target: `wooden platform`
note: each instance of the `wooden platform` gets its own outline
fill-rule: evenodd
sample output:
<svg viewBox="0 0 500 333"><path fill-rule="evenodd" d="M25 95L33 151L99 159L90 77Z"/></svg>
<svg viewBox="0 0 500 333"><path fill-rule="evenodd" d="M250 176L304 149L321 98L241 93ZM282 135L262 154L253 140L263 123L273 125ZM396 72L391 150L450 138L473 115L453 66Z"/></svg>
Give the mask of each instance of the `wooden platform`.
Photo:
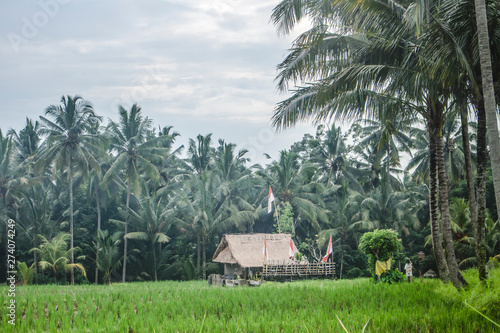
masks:
<svg viewBox="0 0 500 333"><path fill-rule="evenodd" d="M329 263L303 263L281 262L283 263L275 262L270 262L264 265L260 276L265 279L296 278L294 279L303 278L313 278L317 277L334 278L335 274L335 263L327 262Z"/></svg>

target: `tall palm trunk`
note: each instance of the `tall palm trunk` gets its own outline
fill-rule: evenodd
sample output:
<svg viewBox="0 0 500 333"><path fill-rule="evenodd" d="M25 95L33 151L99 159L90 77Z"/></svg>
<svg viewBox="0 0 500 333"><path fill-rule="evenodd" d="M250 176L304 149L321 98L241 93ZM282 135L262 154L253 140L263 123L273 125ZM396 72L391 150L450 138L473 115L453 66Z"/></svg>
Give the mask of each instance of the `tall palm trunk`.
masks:
<svg viewBox="0 0 500 333"><path fill-rule="evenodd" d="M488 129L487 134L490 147L490 155L496 201L497 212L500 214L500 142L497 118L497 110L494 90L490 48L489 43L488 26L485 0L475 0L475 6L478 40L482 87L485 113L486 113L486 121Z"/></svg>
<svg viewBox="0 0 500 333"><path fill-rule="evenodd" d="M475 225L477 222L477 207L475 191L474 184L474 179L472 163L469 137L467 108L465 104L464 104L461 110L460 117L461 115L461 129L464 155L465 159L466 175L467 184L469 195L469 206L472 224Z"/></svg>
<svg viewBox="0 0 500 333"><path fill-rule="evenodd" d="M467 111L464 107L461 112L462 132L463 144L466 166L466 173L469 196L469 205L471 220L473 226L475 243L475 249L478 260L479 274L480 281L486 279L486 271L485 267L486 261L486 251L484 239L485 233L485 211L486 207L485 194L486 145L485 138L485 126L484 111L481 121L478 121L478 140L477 155L478 165L477 170L478 192L478 198L476 203L476 198L474 184L469 140ZM478 206L481 213L478 215Z"/></svg>
<svg viewBox="0 0 500 333"><path fill-rule="evenodd" d="M202 257L203 255L202 268L202 279L206 279L206 237L203 237L202 242L203 247L202 252L203 250Z"/></svg>
<svg viewBox="0 0 500 333"><path fill-rule="evenodd" d="M99 192L99 188L98 179L95 183L95 193L96 199L97 219L97 237L98 235L99 236L99 232L101 229L101 214L100 205ZM99 255L100 245L100 241L99 237L98 236L97 240L96 262L95 273L95 284L98 284L98 271L99 273L98 266Z"/></svg>
<svg viewBox="0 0 500 333"><path fill-rule="evenodd" d="M127 189L126 206L127 212L125 220L125 234L123 235L127 235L128 231L128 213L130 200L131 188L130 179L128 180ZM125 236L124 239L124 253L123 260L122 281L123 284L126 280L126 274L127 254L127 250L128 240Z"/></svg>
<svg viewBox="0 0 500 333"><path fill-rule="evenodd" d="M199 278L201 272L200 271L201 268L200 264L201 260L201 245L200 236L198 233L197 238L197 261L196 274Z"/></svg>
<svg viewBox="0 0 500 333"><path fill-rule="evenodd" d="M68 172L69 184L70 216L70 233L71 237L70 242L70 249L74 249L74 224L73 215L74 211L73 202L73 177L72 170L71 155L70 157L69 170ZM71 276L71 284L74 285L74 271L72 268L70 272ZM74 251L71 251L71 263L74 264Z"/></svg>
<svg viewBox="0 0 500 333"><path fill-rule="evenodd" d="M153 261L154 277L156 283L158 281L157 274L157 269L156 252L156 247L154 243L152 244L153 252Z"/></svg>
<svg viewBox="0 0 500 333"><path fill-rule="evenodd" d="M342 279L343 272L344 260L344 248L345 238L345 234L346 233L342 232L341 237L341 251L340 256L341 254L340 262L341 260L340 274L339 278Z"/></svg>
<svg viewBox="0 0 500 333"><path fill-rule="evenodd" d="M38 278L37 280L38 270L37 268L38 264L37 251L33 251L34 257L34 268L35 284L38 284ZM33 237L33 244L35 248L39 246L36 245L38 245L36 241L36 228L34 228Z"/></svg>
<svg viewBox="0 0 500 333"><path fill-rule="evenodd" d="M480 102L477 109L478 124L477 141L477 204L478 208L477 215L477 220L475 224L473 224L474 231L475 247L479 274L479 278L482 282L487 279L486 264L485 224L486 214L486 184L485 180L486 176L487 149L486 144L486 116L484 110L484 104Z"/></svg>
<svg viewBox="0 0 500 333"><path fill-rule="evenodd" d="M459 269L454 250L453 238L449 208L447 179L444 161L443 152L442 131L440 129L435 137L435 144L437 168L438 172L439 195L441 210L441 217L442 221L444 245L446 253L447 262L451 280L454 286L458 289L467 284Z"/></svg>
<svg viewBox="0 0 500 333"><path fill-rule="evenodd" d="M439 221L438 189L437 182L438 184L436 156L435 130L430 121L428 122L430 151L429 162L429 194L430 216L431 231L433 250L440 278L445 283L449 282L450 278L447 264L442 245L441 233Z"/></svg>

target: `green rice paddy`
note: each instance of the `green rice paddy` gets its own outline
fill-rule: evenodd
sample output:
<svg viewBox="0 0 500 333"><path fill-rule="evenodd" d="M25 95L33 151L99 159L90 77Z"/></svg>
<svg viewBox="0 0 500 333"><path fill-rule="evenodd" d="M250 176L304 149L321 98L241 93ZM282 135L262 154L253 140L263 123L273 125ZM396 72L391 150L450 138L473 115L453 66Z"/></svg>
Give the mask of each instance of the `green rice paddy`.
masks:
<svg viewBox="0 0 500 333"><path fill-rule="evenodd" d="M474 295L472 291L468 294L460 293L436 280L426 280L392 285L371 283L368 279L335 281L329 280L286 283L268 283L260 287L240 287L232 288L210 287L205 281L187 282L162 282L132 283L95 286L16 286L16 313L15 326L9 324L7 305L9 301L5 287L0 288L0 332L344 332L336 316L341 320L349 332L361 332L368 321L365 332L494 332L500 329L464 304L464 295ZM498 286L492 292L493 304L500 301ZM499 323L500 313L494 310L487 314Z"/></svg>

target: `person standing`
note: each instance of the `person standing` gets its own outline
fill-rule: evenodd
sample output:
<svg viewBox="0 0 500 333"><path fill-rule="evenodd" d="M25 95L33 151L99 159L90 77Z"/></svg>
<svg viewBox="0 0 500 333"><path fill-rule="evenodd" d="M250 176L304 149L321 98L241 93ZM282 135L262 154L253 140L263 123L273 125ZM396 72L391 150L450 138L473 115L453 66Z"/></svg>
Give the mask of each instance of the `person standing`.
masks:
<svg viewBox="0 0 500 333"><path fill-rule="evenodd" d="M405 266L406 276L408 280L408 282L411 282L412 272L412 264L409 258L406 258L406 262Z"/></svg>

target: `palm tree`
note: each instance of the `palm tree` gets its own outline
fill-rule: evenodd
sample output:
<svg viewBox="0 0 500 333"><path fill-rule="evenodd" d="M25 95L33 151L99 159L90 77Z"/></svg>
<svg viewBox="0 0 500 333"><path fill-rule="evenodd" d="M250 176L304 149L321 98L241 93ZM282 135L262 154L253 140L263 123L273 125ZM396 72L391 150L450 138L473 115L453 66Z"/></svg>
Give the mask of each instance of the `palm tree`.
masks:
<svg viewBox="0 0 500 333"><path fill-rule="evenodd" d="M455 186L458 182L466 177L465 165L466 153L464 147L464 142L469 142L469 148L470 144L469 126L475 126L475 123L469 123L465 120L465 125L458 123L457 118L452 115L445 123L443 127L443 147L444 161L449 182L450 187ZM425 130L419 129L413 129L413 153L410 160L404 171L412 171L412 176L414 180L425 182L429 180L429 140ZM467 129L466 140L462 140L464 127Z"/></svg>
<svg viewBox="0 0 500 333"><path fill-rule="evenodd" d="M173 217L174 209L162 198L150 197L144 198L135 198L136 204L131 206L136 206L121 215L128 215L129 222L135 231L130 232L124 235L125 239L133 239L145 241L152 255L153 272L154 281L158 281L158 268L157 259L158 245L169 242L170 238L167 234L174 221L177 221Z"/></svg>
<svg viewBox="0 0 500 333"><path fill-rule="evenodd" d="M491 164L493 175L496 200L497 210L500 211L500 141L497 121L497 104L495 100L494 82L493 78L492 61L490 50L490 44L487 13L485 0L474 0L476 17L477 33L482 85L482 93L483 97L486 122L488 129L488 134L491 156ZM483 269L480 273L480 280L486 280L486 271ZM476 231L481 232L481 227L479 226ZM483 248L478 251L484 252Z"/></svg>
<svg viewBox="0 0 500 333"><path fill-rule="evenodd" d="M496 205L498 210L500 207L500 141L498 127L497 105L495 99L494 85L492 65L492 61L490 53L490 44L486 8L484 0L474 0L475 5L480 68L480 77L482 94L479 96L477 109L478 115L478 147L477 151L478 159L477 182L477 223L474 224L475 236L475 247L478 260L479 276L481 281L487 280L486 263L486 251L485 228L486 215L485 182L486 160L487 156L486 139L486 134L488 135L490 150L491 166L494 177L494 188L496 196ZM488 131L485 130L487 125Z"/></svg>
<svg viewBox="0 0 500 333"><path fill-rule="evenodd" d="M11 137L4 137L0 129L0 196L2 200L2 207L1 213L2 217L2 221L0 225L0 243L4 249L6 249L7 235L6 229L8 218L7 219L8 214L9 198L11 192L13 188L13 184L15 181L13 161L12 157L14 152ZM9 269L6 266L6 273ZM6 264L9 261L5 260Z"/></svg>
<svg viewBox="0 0 500 333"><path fill-rule="evenodd" d="M0 196L2 197L3 209L3 220L6 221L7 213L7 198L9 193L11 189L13 178L13 171L12 169L13 165L12 156L14 152L11 138L3 136L1 129L0 131L0 191Z"/></svg>
<svg viewBox="0 0 500 333"><path fill-rule="evenodd" d="M457 4L452 2L448 5L442 6L442 16L447 22L446 35L458 36L453 41L450 37L443 38L442 43L432 42L436 46L443 45L430 51L442 54L448 58L451 49L451 60L444 63L444 67L462 68L462 71L455 74L455 86L465 86L461 90L467 92L465 96L454 97L463 105L463 100L467 97L477 113L477 194L477 219L476 214L475 203L471 201L472 218L475 231L476 250L478 254L478 261L479 273L481 280L486 279L485 265L486 261L485 236L486 205L485 192L485 179L487 152L486 134L490 139L490 153L492 162L492 168L496 169L497 177L500 171L497 164L500 160L497 120L494 103L493 90L492 86L498 86L498 78L491 78L491 71L499 71L500 62L494 61L497 57L490 58L488 50L491 46L491 54L497 54L500 50L500 39L492 30L488 41L488 27L495 29L500 22L495 6L489 6L486 13L484 2L464 1ZM469 191L473 194L472 174L467 161L468 183ZM495 191L499 191L500 183L495 177ZM475 19L468 14L473 10L477 11ZM466 113L465 106L460 106L462 116ZM482 14L488 14L491 23L486 24L486 15ZM488 117L486 108L490 108ZM486 125L490 129L486 132ZM497 197L497 206L500 201ZM484 24L480 29L479 24ZM490 97L489 106L487 101ZM439 26L443 25L440 21Z"/></svg>
<svg viewBox="0 0 500 333"><path fill-rule="evenodd" d="M41 116L42 125L40 131L41 135L48 135L44 148L37 159L35 166L35 170L46 169L49 165L53 165L55 171L66 170L69 184L69 202L70 232L70 250L74 249L74 233L73 188L74 184L73 180L75 172L79 172L83 175L87 175L88 171L92 169L99 170L100 167L94 155L99 138L88 132L91 125L100 122L100 118L95 114L91 104L87 101L78 96L72 97L68 96L61 99L61 105L52 105L47 108L45 113L49 118ZM74 252L71 250L71 263L74 264ZM74 274L71 270L71 284L74 284Z"/></svg>
<svg viewBox="0 0 500 333"><path fill-rule="evenodd" d="M74 253L81 249L77 247L67 249L67 241L70 240L71 235L66 233L60 233L56 236L49 240L43 236L39 235L41 241L39 247L32 248L30 251L34 251L39 253L42 260L40 260L39 265L42 270L51 269L54 275L54 281L57 285L57 274L61 271L67 272L68 271L74 271L75 268L80 270L85 277L86 277L85 269L82 264L70 262L74 257Z"/></svg>
<svg viewBox="0 0 500 333"><path fill-rule="evenodd" d="M18 222L18 226L21 231L23 231L28 238L32 247L39 247L39 239L38 235L42 235L47 238L51 237L56 229L56 223L58 222L53 219L54 205L54 198L50 188L40 183L36 183L21 191L22 195L20 218ZM35 274L37 274L38 260L38 252L34 251L34 266Z"/></svg>
<svg viewBox="0 0 500 333"><path fill-rule="evenodd" d="M341 126L337 127L333 124L325 133L320 125L317 131L316 140L309 142L312 147L310 160L319 166L319 170L321 174L320 180L327 185L334 184L340 186L344 178L349 179L349 185L355 190L362 193L364 192L363 186L361 185L362 179L367 176L366 170L361 169L349 159L348 154L349 150L342 135Z"/></svg>
<svg viewBox="0 0 500 333"><path fill-rule="evenodd" d="M33 278L35 274L36 270L34 269L35 263L28 267L26 263L18 261L17 268L17 273L18 279L23 286L25 286L32 283Z"/></svg>
<svg viewBox="0 0 500 333"><path fill-rule="evenodd" d="M102 201L106 202L106 197L109 191L117 190L116 182L112 184L108 184L107 189L103 189L103 185L102 180L104 171L109 169L110 165L110 159L107 150L109 146L109 138L103 131L99 123L94 123L89 130L90 133L101 138L96 156L96 159L99 163L101 169L93 169L89 170L90 175L88 183L88 193L90 198L94 197L95 201L97 214L97 243L95 275L95 283L98 284L99 278L99 270L98 265L99 259L98 257L100 253L99 248L99 244L100 238L98 237L101 229L102 217Z"/></svg>
<svg viewBox="0 0 500 333"><path fill-rule="evenodd" d="M200 179L202 178L203 174L207 171L211 169L211 156L213 152L213 148L211 146L211 138L212 134L211 133L205 136L199 135L197 137L197 141L192 140L194 139L189 139L189 146L188 151L190 158L191 164L194 171L198 174Z"/></svg>
<svg viewBox="0 0 500 333"><path fill-rule="evenodd" d="M221 139L213 158L214 168L213 176L217 177L219 185L217 192L217 198L221 201L228 200L230 205L235 206L244 211L254 211L255 218L248 221L248 225L238 225L239 230L246 230L251 233L253 232L253 223L261 209L249 194L255 187L255 178L252 174L251 168L247 168L246 163L250 160L244 156L249 152L245 149L235 152L236 144L228 143Z"/></svg>
<svg viewBox="0 0 500 333"><path fill-rule="evenodd" d="M107 230L98 230L98 234L95 241L93 244L96 249L96 262L97 268L103 272L105 280L108 284L111 284L111 277L114 270L120 267L121 263L121 258L119 258L120 251L119 250L119 243L121 242L122 234L119 232L109 235Z"/></svg>
<svg viewBox="0 0 500 333"><path fill-rule="evenodd" d="M385 229L388 228L395 230L401 235L409 235L410 229L417 230L420 226L420 222L417 217L418 211L425 206L425 200L417 200L415 193L406 193L403 191L389 191L386 194L382 186L376 190L372 191L369 196L362 202L361 207L369 211L370 213L369 219L373 224Z"/></svg>
<svg viewBox="0 0 500 333"><path fill-rule="evenodd" d="M126 210L128 211L130 204L130 196L132 192L139 194L141 191L141 173L157 182L160 178L159 170L149 160L161 158L170 149L163 147L162 142L172 140L172 136L161 136L147 140L147 135L152 125L152 121L148 118L143 118L140 107L135 103L128 112L123 106L119 106L120 121L117 123L111 121L108 127L111 139L111 151L116 154L112 164L104 176L103 181L106 185L114 178L119 176L121 171L125 171L126 182L127 186L126 203ZM127 255L128 239L124 238L124 254L123 259L122 282L126 282L127 262ZM128 219L126 219L124 234L128 234Z"/></svg>
<svg viewBox="0 0 500 333"><path fill-rule="evenodd" d="M301 234L308 234L311 228L316 231L320 230L320 223L328 220L324 203L321 195L325 192L325 186L319 182L314 178L317 174L318 168L315 164L309 163L300 163L299 155L291 151L281 150L279 161L273 161L268 167L268 173L264 178L268 184L272 184L278 205L282 203L289 202L293 208L293 214L295 217L294 231L298 226Z"/></svg>
<svg viewBox="0 0 500 333"><path fill-rule="evenodd" d="M212 149L207 146L206 153L198 154L199 149L195 149L196 158L191 157L193 164L197 166L198 172L193 173L190 179L184 182L184 187L177 191L175 201L179 215L179 225L181 229L196 237L197 247L197 273L206 278L206 262L207 242L211 241L214 236L227 231L234 226L242 228L253 223L256 218L256 208L232 192L232 187L220 172L223 170L207 170L211 167L207 164L211 157L209 153ZM200 146L208 141L203 137L198 136ZM206 162L196 164L202 159Z"/></svg>
<svg viewBox="0 0 500 333"><path fill-rule="evenodd" d="M213 154L213 149L211 146L211 133L204 136L200 134L196 137L197 141L190 138L188 152L192 171L198 175L198 179L202 180L206 172L211 169L211 158ZM198 218L194 218L190 228L192 231L196 230L197 252L197 262L196 271L198 275L200 274L202 249L201 242L202 233L197 223ZM194 188L204 188L204 186L198 185ZM194 208L192 205L190 211L192 214Z"/></svg>
<svg viewBox="0 0 500 333"><path fill-rule="evenodd" d="M329 210L329 221L325 224L325 228L318 233L318 245L320 248L324 246L331 235L334 244L339 253L340 268L339 277L342 278L344 272L345 256L345 252L349 245L354 243L357 247L356 231L364 231L373 230L375 225L369 220L366 215L367 211L363 210L361 204L364 198L363 195L348 189L347 181L344 181L341 188L338 189L335 196L327 201L327 206Z"/></svg>
<svg viewBox="0 0 500 333"><path fill-rule="evenodd" d="M401 120L386 116L387 110L382 109L376 120L364 119L356 122L365 125L359 129L360 135L360 140L354 150L369 160L370 165L367 165L374 174L371 178L372 184L376 179L379 183L382 172L388 177L384 177L394 189L399 183L398 179L391 174L396 173L401 173L401 162L400 151L404 152L411 156L411 149L413 142L410 136L417 130L412 126L418 122L416 118L403 119ZM368 149L366 153L361 149Z"/></svg>
<svg viewBox="0 0 500 333"><path fill-rule="evenodd" d="M18 133L14 130L9 130L9 135L12 135L14 143L17 149L18 156L17 157L20 164L28 160L33 158L40 148L41 140L39 133L40 126L38 121L32 122L34 121L26 117L26 124L24 128Z"/></svg>

